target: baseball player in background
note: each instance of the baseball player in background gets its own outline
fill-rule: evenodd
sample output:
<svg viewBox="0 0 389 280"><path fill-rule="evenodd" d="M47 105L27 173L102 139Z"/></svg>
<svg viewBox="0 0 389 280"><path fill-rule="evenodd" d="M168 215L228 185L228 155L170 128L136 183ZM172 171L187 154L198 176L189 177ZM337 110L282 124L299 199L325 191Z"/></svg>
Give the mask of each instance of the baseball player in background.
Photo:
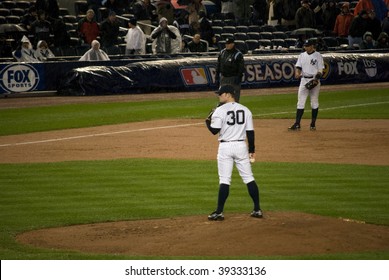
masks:
<svg viewBox="0 0 389 280"><path fill-rule="evenodd" d="M208 216L208 220L224 220L223 212L225 203L228 197L232 173L234 162L243 181L247 186L249 194L254 202L253 210L251 216L257 218L262 218L263 214L260 208L259 195L259 190L252 172L251 163L255 161L255 146L254 142L255 138L253 124L252 113L248 108L240 104L235 101L235 91L233 86L229 85L225 85L220 87L217 93L219 96L219 106L210 114L206 120L206 124L211 133L215 135L219 133L218 141L220 142L217 156L219 181L219 189L217 207L215 211ZM248 148L246 142L246 136L248 141Z"/></svg>
<svg viewBox="0 0 389 280"><path fill-rule="evenodd" d="M322 55L314 48L314 40L306 40L304 43L305 52L300 54L296 63L295 76L296 79L301 79L298 91L298 99L295 123L287 129L295 131L300 130L301 126L300 125L301 119L304 113L305 104L309 94L310 100L312 112L312 117L310 126L310 130L316 130L316 121L319 109L320 78L322 77L324 68L324 63Z"/></svg>

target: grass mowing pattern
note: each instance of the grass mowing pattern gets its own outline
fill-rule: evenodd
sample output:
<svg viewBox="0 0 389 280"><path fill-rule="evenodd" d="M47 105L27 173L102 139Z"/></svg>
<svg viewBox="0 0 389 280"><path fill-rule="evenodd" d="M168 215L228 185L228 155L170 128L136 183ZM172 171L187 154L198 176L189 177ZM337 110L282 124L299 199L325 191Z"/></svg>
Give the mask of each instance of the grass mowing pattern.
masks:
<svg viewBox="0 0 389 280"><path fill-rule="evenodd" d="M216 105L216 97L210 96L202 99L180 100L169 100L136 102L114 103L84 104L77 104L56 106L0 110L1 115L0 122L0 135L8 135L61 129L86 127L142 121L173 118L205 118L212 107ZM376 119L389 119L389 89L377 89L368 91L328 92L322 93L320 97L320 113L319 118L330 118L334 119L341 118L359 119L363 118ZM246 96L242 102L251 109L253 115L259 118L287 118L294 119L295 114L296 94L285 94L283 95L255 96ZM371 103L381 103L373 105L357 107L341 108L337 110L325 110L329 108ZM305 114L303 118L308 118L309 114ZM310 103L307 102L307 109Z"/></svg>
<svg viewBox="0 0 389 280"><path fill-rule="evenodd" d="M84 223L136 219L145 219L184 215L206 215L215 208L218 181L216 163L212 161L192 161L130 159L126 160L28 164L0 164L0 259L126 259L126 256L80 254L62 251L31 248L17 244L13 239L17 233L33 229ZM322 215L355 219L377 224L389 225L388 166L374 166L304 163L263 163L257 162L253 169L260 186L262 205L266 211L300 211ZM32 108L0 110L0 135L20 134L30 132L93 126L169 118L204 118L217 99L210 97L204 99L68 105ZM320 118L389 119L389 89L363 91L323 92L320 98L321 107ZM262 96L245 96L244 102L258 118L294 118L296 94ZM251 201L245 187L235 170L233 177L233 187L225 208L229 212L250 212ZM364 253L311 256L295 256L291 259L389 259L389 251ZM327 110L325 109L359 104L371 105ZM255 256L237 256L230 259L259 258ZM285 257L271 256L267 258L284 259Z"/></svg>
<svg viewBox="0 0 389 280"><path fill-rule="evenodd" d="M191 215L206 215L214 209L216 204L218 184L216 161L190 161L170 160L128 159L126 160L74 162L0 165L2 172L0 182L2 194L0 198L1 243L0 256L4 259L29 257L29 250L15 243L12 238L16 233L28 230L48 227L121 220L144 219ZM298 211L322 215L360 220L371 223L389 225L389 191L386 184L389 180L389 167L321 164L305 163L292 164L288 163L256 163L253 168L260 189L263 209L275 211ZM250 213L252 205L245 186L235 169L233 177L233 185L226 207L226 212ZM93 255L84 255L88 258L99 258ZM45 254L38 254L40 258L46 258ZM53 258L52 251L46 257Z"/></svg>

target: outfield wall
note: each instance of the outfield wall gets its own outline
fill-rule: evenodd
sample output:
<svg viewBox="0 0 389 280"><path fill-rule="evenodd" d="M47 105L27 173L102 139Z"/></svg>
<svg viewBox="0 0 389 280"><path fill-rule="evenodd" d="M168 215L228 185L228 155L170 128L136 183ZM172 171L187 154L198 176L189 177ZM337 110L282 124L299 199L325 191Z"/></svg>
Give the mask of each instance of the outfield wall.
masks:
<svg viewBox="0 0 389 280"><path fill-rule="evenodd" d="M159 59L154 58L146 60L142 59L134 60L129 59L93 62L68 61L60 61L40 63L6 63L0 64L0 93L13 93L47 91L57 91L59 95L92 95L115 94L130 94L150 92L173 91L206 91L216 89L215 80L215 72L217 60L216 56L205 57L197 56ZM389 53L323 53L325 69L321 84L347 84L377 82L389 82ZM294 78L294 67L299 54L274 54L270 55L245 55L245 74L242 80L242 88L258 88L279 87L297 85L299 81Z"/></svg>

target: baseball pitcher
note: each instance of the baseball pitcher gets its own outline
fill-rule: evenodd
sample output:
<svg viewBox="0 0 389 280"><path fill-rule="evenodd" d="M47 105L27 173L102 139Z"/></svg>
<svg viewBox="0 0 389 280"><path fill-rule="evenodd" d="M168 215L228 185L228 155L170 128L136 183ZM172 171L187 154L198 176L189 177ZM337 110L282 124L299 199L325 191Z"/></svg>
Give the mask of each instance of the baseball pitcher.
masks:
<svg viewBox="0 0 389 280"><path fill-rule="evenodd" d="M224 220L223 208L229 194L229 189L231 182L231 178L234 162L243 181L247 186L249 194L253 201L254 206L250 217L262 218L263 214L260 208L259 197L259 191L252 172L251 165L255 160L255 147L254 140L255 138L253 125L252 114L248 108L240 104L235 101L235 91L233 85L225 85L220 87L217 93L219 96L219 105L215 110L211 112L206 120L206 124L211 133L215 135L219 133L219 147L217 156L219 181L219 190L217 206L216 210L208 216L208 220ZM246 136L248 143L248 148L246 142Z"/></svg>

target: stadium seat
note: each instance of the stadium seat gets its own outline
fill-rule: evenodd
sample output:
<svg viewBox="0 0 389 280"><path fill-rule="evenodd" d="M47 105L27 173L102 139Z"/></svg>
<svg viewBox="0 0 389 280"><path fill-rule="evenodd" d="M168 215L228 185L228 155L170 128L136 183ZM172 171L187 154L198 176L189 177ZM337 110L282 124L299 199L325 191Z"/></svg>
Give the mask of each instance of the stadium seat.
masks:
<svg viewBox="0 0 389 280"><path fill-rule="evenodd" d="M10 9L4 8L0 8L0 16L4 16L5 17L11 15L11 13Z"/></svg>
<svg viewBox="0 0 389 280"><path fill-rule="evenodd" d="M88 5L87 1L75 1L74 4L75 14L76 16L81 15L85 15L87 10L88 10Z"/></svg>
<svg viewBox="0 0 389 280"><path fill-rule="evenodd" d="M337 37L338 44L339 46L342 45L349 44L348 39L347 37Z"/></svg>
<svg viewBox="0 0 389 280"><path fill-rule="evenodd" d="M253 39L257 40L261 39L259 32L248 32L246 33L249 38L249 39Z"/></svg>
<svg viewBox="0 0 389 280"><path fill-rule="evenodd" d="M233 38L234 37L233 33L222 33L221 35L220 33L221 39L222 40L226 40L228 38Z"/></svg>
<svg viewBox="0 0 389 280"><path fill-rule="evenodd" d="M222 32L223 34L223 27L221 26L212 26L212 31L213 29L214 34L219 34L219 36Z"/></svg>
<svg viewBox="0 0 389 280"><path fill-rule="evenodd" d="M273 34L270 32L260 32L259 34L261 39L266 39L270 40L273 39Z"/></svg>
<svg viewBox="0 0 389 280"><path fill-rule="evenodd" d="M274 39L284 39L288 38L288 36L285 32L279 31L274 32L272 34Z"/></svg>
<svg viewBox="0 0 389 280"><path fill-rule="evenodd" d="M235 47L243 53L243 54L247 54L248 50L248 48L245 42L246 41L240 40L235 40Z"/></svg>
<svg viewBox="0 0 389 280"><path fill-rule="evenodd" d="M258 39L259 47L259 48L264 47L262 48L270 47L270 48L272 47L272 43L271 40L267 39L260 39L259 41Z"/></svg>
<svg viewBox="0 0 389 280"><path fill-rule="evenodd" d="M212 19L212 26L218 26L223 27L224 25L224 24L223 20L218 19L214 19L213 21Z"/></svg>
<svg viewBox="0 0 389 280"><path fill-rule="evenodd" d="M77 18L76 16L72 15L66 15L62 17L63 21L66 23L70 23L75 24L73 23L78 23Z"/></svg>
<svg viewBox="0 0 389 280"><path fill-rule="evenodd" d="M249 29L248 32L257 32L257 33L261 32L261 30L260 26L256 25L249 25L248 28Z"/></svg>
<svg viewBox="0 0 389 280"><path fill-rule="evenodd" d="M248 26L242 25L238 25L240 26L236 26L236 32L246 33L250 31L249 30Z"/></svg>
<svg viewBox="0 0 389 280"><path fill-rule="evenodd" d="M249 38L246 33L239 32L235 32L237 33L234 33L234 36L235 40L240 40L245 41L249 39Z"/></svg>
<svg viewBox="0 0 389 280"><path fill-rule="evenodd" d="M220 42L219 40L217 44L218 46L218 50L220 51L224 49L225 47L225 40L220 40Z"/></svg>
<svg viewBox="0 0 389 280"><path fill-rule="evenodd" d="M273 48L277 48L279 47L286 48L288 47L285 42L284 39L273 39L271 40Z"/></svg>
<svg viewBox="0 0 389 280"><path fill-rule="evenodd" d="M9 9L17 8L16 6L16 2L14 1L2 1L1 3L4 8Z"/></svg>
<svg viewBox="0 0 389 280"><path fill-rule="evenodd" d="M297 41L297 39L295 38L288 38L284 39L284 40L286 47L291 48L289 47L294 47L296 45Z"/></svg>
<svg viewBox="0 0 389 280"><path fill-rule="evenodd" d="M258 48L259 46L258 40L250 39L246 40L245 42L247 46L248 50L252 51Z"/></svg>
<svg viewBox="0 0 389 280"><path fill-rule="evenodd" d="M225 19L224 21L224 25L229 26L235 26L236 24L235 19Z"/></svg>
<svg viewBox="0 0 389 280"><path fill-rule="evenodd" d="M25 10L29 9L31 4L30 5L30 1L17 1L15 2L16 8L19 8Z"/></svg>
<svg viewBox="0 0 389 280"><path fill-rule="evenodd" d="M61 7L63 8L61 8L60 6L59 11L60 16L62 16L62 17L66 15L70 15L70 13L68 9L66 8Z"/></svg>
<svg viewBox="0 0 389 280"><path fill-rule="evenodd" d="M19 24L21 19L20 16L12 15L8 15L10 16L6 16L6 19L7 23L14 24Z"/></svg>
<svg viewBox="0 0 389 280"><path fill-rule="evenodd" d="M0 16L0 24L4 24L7 23L6 20L7 19L3 16Z"/></svg>
<svg viewBox="0 0 389 280"><path fill-rule="evenodd" d="M10 10L11 14L11 15L15 15L21 17L23 17L26 13L24 9L18 8L14 8Z"/></svg>
<svg viewBox="0 0 389 280"><path fill-rule="evenodd" d="M277 24L279 25L276 25L274 26L277 31L280 31L285 32L289 31L289 27L285 25Z"/></svg>
<svg viewBox="0 0 389 280"><path fill-rule="evenodd" d="M223 28L223 32L221 33L235 33L236 31L236 27L234 26L224 26Z"/></svg>
<svg viewBox="0 0 389 280"><path fill-rule="evenodd" d="M264 32L276 32L277 30L274 26L270 25L262 25L261 27L261 31Z"/></svg>
<svg viewBox="0 0 389 280"><path fill-rule="evenodd" d="M328 36L329 37L324 37L322 38L324 42L325 42L328 47L338 47L339 45L338 41L336 37L332 37Z"/></svg>

